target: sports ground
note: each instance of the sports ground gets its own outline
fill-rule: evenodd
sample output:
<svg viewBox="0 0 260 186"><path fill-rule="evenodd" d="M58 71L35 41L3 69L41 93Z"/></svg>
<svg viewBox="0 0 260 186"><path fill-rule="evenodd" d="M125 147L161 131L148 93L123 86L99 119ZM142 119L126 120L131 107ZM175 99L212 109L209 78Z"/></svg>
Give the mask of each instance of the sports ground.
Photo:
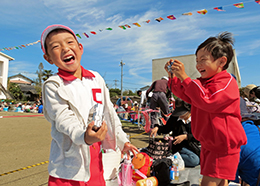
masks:
<svg viewBox="0 0 260 186"><path fill-rule="evenodd" d="M47 186L48 176L48 171L47 171L51 138L50 134L51 124L44 118L43 114L9 112L0 112L0 136L1 140L0 147L0 186L23 186L28 185L43 186ZM124 121L123 126L124 131L130 135L130 139L133 144L139 148L146 147L148 143L148 135L146 134L135 125L125 122Z"/></svg>

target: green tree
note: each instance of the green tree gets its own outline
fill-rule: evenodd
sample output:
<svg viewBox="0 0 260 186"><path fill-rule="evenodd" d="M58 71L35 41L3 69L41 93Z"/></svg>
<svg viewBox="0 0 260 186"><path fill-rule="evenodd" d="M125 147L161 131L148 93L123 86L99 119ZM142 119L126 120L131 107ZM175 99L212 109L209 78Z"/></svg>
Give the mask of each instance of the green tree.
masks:
<svg viewBox="0 0 260 186"><path fill-rule="evenodd" d="M14 83L10 82L12 83L9 83L8 90L13 96L16 100L21 100L23 97L23 93L18 85L19 84Z"/></svg>
<svg viewBox="0 0 260 186"><path fill-rule="evenodd" d="M42 63L40 63L38 67L38 71L37 69L36 73L38 77L36 80L36 87L37 85L41 87L42 86L42 82L43 72L44 67Z"/></svg>
<svg viewBox="0 0 260 186"><path fill-rule="evenodd" d="M109 88L110 96L111 97L120 96L121 94L121 90L117 88L111 88L110 90Z"/></svg>
<svg viewBox="0 0 260 186"><path fill-rule="evenodd" d="M51 76L55 73L51 70L44 70L42 76L42 80L45 81Z"/></svg>

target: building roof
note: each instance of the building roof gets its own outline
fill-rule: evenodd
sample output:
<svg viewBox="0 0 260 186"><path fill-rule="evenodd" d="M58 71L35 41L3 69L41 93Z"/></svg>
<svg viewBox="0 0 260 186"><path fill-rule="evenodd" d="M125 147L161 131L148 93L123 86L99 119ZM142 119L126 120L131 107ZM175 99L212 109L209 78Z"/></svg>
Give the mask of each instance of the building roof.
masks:
<svg viewBox="0 0 260 186"><path fill-rule="evenodd" d="M13 60L15 59L11 57L1 52L0 51L0 55L1 55L9 59L9 61Z"/></svg>
<svg viewBox="0 0 260 186"><path fill-rule="evenodd" d="M22 83L26 81L24 81L18 80L20 81L16 80L10 80L12 79L17 78L21 77L19 78L24 78L22 79L29 81L25 83L28 84L28 82L33 83L34 81L29 78L25 76L20 73L12 76L9 76L10 81L16 83ZM15 82L16 81L18 82Z"/></svg>

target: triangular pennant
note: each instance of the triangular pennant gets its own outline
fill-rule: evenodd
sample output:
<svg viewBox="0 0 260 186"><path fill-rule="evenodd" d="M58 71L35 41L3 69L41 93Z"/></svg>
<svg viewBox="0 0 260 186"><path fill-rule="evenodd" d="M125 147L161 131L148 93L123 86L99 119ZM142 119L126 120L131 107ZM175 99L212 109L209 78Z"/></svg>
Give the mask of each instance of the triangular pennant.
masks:
<svg viewBox="0 0 260 186"><path fill-rule="evenodd" d="M232 4L236 7L239 8L244 8L244 5L242 1L241 3Z"/></svg>
<svg viewBox="0 0 260 186"><path fill-rule="evenodd" d="M188 13L184 13L181 15L186 15L191 16L193 14L190 12L186 12Z"/></svg>
<svg viewBox="0 0 260 186"><path fill-rule="evenodd" d="M90 33L96 35L96 32L92 31L90 31Z"/></svg>
<svg viewBox="0 0 260 186"><path fill-rule="evenodd" d="M159 22L162 22L160 21L165 20L161 17L154 19Z"/></svg>
<svg viewBox="0 0 260 186"><path fill-rule="evenodd" d="M136 22L137 23L133 23L133 25L135 25L139 27L141 27L141 25L140 24Z"/></svg>
<svg viewBox="0 0 260 186"><path fill-rule="evenodd" d="M77 37L81 39L81 36L78 34L76 34Z"/></svg>
<svg viewBox="0 0 260 186"><path fill-rule="evenodd" d="M148 20L144 22L149 23L150 23L150 20Z"/></svg>
<svg viewBox="0 0 260 186"><path fill-rule="evenodd" d="M87 34L84 32L83 34L88 38L89 38L88 34Z"/></svg>
<svg viewBox="0 0 260 186"><path fill-rule="evenodd" d="M127 24L123 25L128 28L131 28L131 26Z"/></svg>
<svg viewBox="0 0 260 186"><path fill-rule="evenodd" d="M255 0L256 3L260 5L260 0Z"/></svg>
<svg viewBox="0 0 260 186"><path fill-rule="evenodd" d="M104 29L99 29L100 32L104 31L102 30Z"/></svg>
<svg viewBox="0 0 260 186"><path fill-rule="evenodd" d="M171 20L175 20L176 18L175 19L174 15L170 15L166 17Z"/></svg>
<svg viewBox="0 0 260 186"><path fill-rule="evenodd" d="M105 29L107 30L111 30L113 29L109 27L107 28Z"/></svg>
<svg viewBox="0 0 260 186"><path fill-rule="evenodd" d="M197 11L197 13L204 15L208 12L206 9L202 9L204 10Z"/></svg>
<svg viewBox="0 0 260 186"><path fill-rule="evenodd" d="M223 7L215 7L214 9L218 11L226 11L222 9L224 8Z"/></svg>
<svg viewBox="0 0 260 186"><path fill-rule="evenodd" d="M125 30L126 29L125 26L122 25L120 26L119 27Z"/></svg>

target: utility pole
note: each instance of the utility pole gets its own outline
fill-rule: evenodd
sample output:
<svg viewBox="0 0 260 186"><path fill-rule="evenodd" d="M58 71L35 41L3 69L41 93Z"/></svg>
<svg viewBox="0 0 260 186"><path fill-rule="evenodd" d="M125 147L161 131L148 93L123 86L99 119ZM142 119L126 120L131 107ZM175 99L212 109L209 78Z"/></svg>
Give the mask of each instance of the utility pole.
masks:
<svg viewBox="0 0 260 186"><path fill-rule="evenodd" d="M121 66L121 97L123 97L123 65L125 65L125 63L123 63L122 59L119 66Z"/></svg>
<svg viewBox="0 0 260 186"><path fill-rule="evenodd" d="M116 79L114 80L115 84L115 88L117 88L117 84L118 80Z"/></svg>

